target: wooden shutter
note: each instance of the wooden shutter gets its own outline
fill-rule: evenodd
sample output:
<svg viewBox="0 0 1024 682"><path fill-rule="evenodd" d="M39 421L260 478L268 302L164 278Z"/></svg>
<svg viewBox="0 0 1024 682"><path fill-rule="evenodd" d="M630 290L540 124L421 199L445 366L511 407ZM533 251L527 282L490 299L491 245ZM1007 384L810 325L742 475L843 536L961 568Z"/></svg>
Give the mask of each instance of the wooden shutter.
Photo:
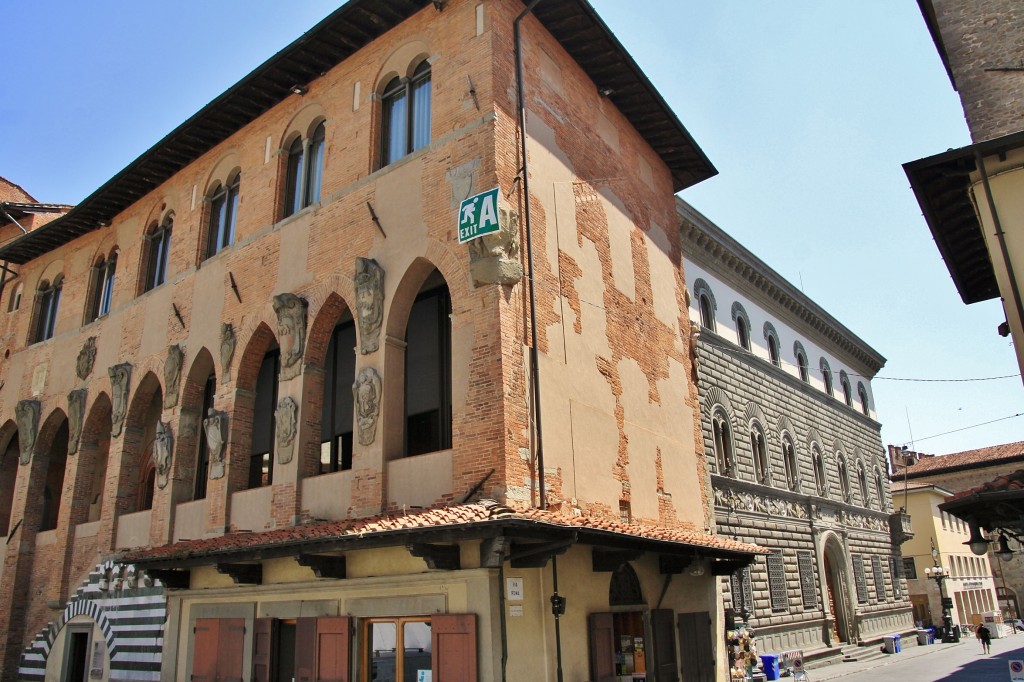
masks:
<svg viewBox="0 0 1024 682"><path fill-rule="evenodd" d="M774 612L786 611L788 606L788 599L783 554L782 550L774 550L766 557L766 564L768 576L771 607Z"/></svg>
<svg viewBox="0 0 1024 682"><path fill-rule="evenodd" d="M351 636L350 618L346 617L321 617L316 620L316 645L315 657L316 663L315 678L316 682L349 682L350 678Z"/></svg>
<svg viewBox="0 0 1024 682"><path fill-rule="evenodd" d="M612 613L593 613L588 616L590 660L590 677L595 682L616 682L614 629Z"/></svg>
<svg viewBox="0 0 1024 682"><path fill-rule="evenodd" d="M811 551L798 551L797 554L800 585L803 605L804 609L813 609L817 607L817 600L816 585L814 573L814 561Z"/></svg>
<svg viewBox="0 0 1024 682"><path fill-rule="evenodd" d="M278 648L278 632L279 620L272 618L257 618L254 623L253 645L252 678L254 682L271 682L276 664L276 656Z"/></svg>
<svg viewBox="0 0 1024 682"><path fill-rule="evenodd" d="M674 612L670 609L655 609L650 612L652 640L651 646L647 654L655 673L654 679L658 682L678 682L678 669L676 655L674 631Z"/></svg>
<svg viewBox="0 0 1024 682"><path fill-rule="evenodd" d="M192 673L191 678L192 682L215 682L217 674L218 650L218 643L220 626L219 619L197 619L193 630L194 634Z"/></svg>
<svg viewBox="0 0 1024 682"><path fill-rule="evenodd" d="M476 614L445 614L431 616L431 623L433 659L433 679L439 682L476 682L477 674Z"/></svg>
<svg viewBox="0 0 1024 682"><path fill-rule="evenodd" d="M711 620L709 612L682 613L678 615L678 634L681 659L682 682L715 682L714 655L711 637Z"/></svg>
<svg viewBox="0 0 1024 682"><path fill-rule="evenodd" d="M239 618L232 619L219 619L219 631L217 653L217 682L243 682L243 664L245 629L245 619Z"/></svg>
<svg viewBox="0 0 1024 682"><path fill-rule="evenodd" d="M316 655L316 635L317 617L304 617L296 619L295 669L295 682L314 682Z"/></svg>
<svg viewBox="0 0 1024 682"><path fill-rule="evenodd" d="M873 577L876 601L883 602L886 598L886 594L884 578L880 557L876 555L871 557Z"/></svg>
<svg viewBox="0 0 1024 682"><path fill-rule="evenodd" d="M851 559L854 576L858 604L868 603L868 592L866 582L865 573L862 555L854 554Z"/></svg>

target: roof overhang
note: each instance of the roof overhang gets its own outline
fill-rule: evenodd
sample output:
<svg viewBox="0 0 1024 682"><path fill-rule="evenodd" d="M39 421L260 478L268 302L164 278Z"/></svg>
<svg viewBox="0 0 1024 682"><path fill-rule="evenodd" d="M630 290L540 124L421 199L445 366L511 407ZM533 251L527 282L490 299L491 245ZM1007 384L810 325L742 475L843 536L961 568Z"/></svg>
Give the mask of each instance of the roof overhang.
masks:
<svg viewBox="0 0 1024 682"><path fill-rule="evenodd" d="M113 218L206 152L291 95L294 87L307 85L412 15L436 3L431 0L351 0L235 84L153 146L65 215L0 248L0 260L23 264L111 222ZM611 92L608 96L668 166L676 192L718 173L651 83L586 0L548 0L536 6L533 13L600 88Z"/></svg>
<svg viewBox="0 0 1024 682"><path fill-rule="evenodd" d="M1020 489L983 492L974 492L960 495L938 505L939 509L970 522L976 523L981 527L989 531L1001 530L1019 538L1024 537L1024 490Z"/></svg>
<svg viewBox="0 0 1024 682"><path fill-rule="evenodd" d="M992 299L1000 295L993 266L984 238L980 221L970 196L971 174L978 170L977 160L989 156L1001 156L1012 150L1024 147L1024 131L906 163L903 166L933 237L958 291L965 305Z"/></svg>

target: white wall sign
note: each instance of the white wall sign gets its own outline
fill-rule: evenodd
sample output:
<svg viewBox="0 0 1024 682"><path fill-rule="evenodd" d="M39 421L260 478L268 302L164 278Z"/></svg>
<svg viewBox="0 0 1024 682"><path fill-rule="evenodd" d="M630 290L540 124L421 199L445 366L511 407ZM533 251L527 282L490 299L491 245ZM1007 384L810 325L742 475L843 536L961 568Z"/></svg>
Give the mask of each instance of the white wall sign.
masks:
<svg viewBox="0 0 1024 682"><path fill-rule="evenodd" d="M506 578L506 599L509 601L522 601L524 598L524 593L523 578L519 577Z"/></svg>

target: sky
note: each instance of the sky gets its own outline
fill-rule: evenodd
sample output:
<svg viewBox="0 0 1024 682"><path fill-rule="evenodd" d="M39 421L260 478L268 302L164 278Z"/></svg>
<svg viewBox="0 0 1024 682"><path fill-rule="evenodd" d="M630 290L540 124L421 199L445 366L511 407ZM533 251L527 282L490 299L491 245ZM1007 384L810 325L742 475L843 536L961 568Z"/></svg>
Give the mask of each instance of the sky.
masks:
<svg viewBox="0 0 1024 682"><path fill-rule="evenodd" d="M963 305L935 245L900 164L971 143L962 110L915 3L911 0L809 1L591 0L595 8L679 117L720 173L680 195L888 359L872 386L884 444L908 445L921 452L943 454L1024 439L1021 377L982 381L976 379L1019 374L1011 342L995 333L1004 316L999 301ZM0 173L43 202L76 204L202 107L340 5L322 0L237 0L160 2L36 0L4 4L5 95L0 100Z"/></svg>

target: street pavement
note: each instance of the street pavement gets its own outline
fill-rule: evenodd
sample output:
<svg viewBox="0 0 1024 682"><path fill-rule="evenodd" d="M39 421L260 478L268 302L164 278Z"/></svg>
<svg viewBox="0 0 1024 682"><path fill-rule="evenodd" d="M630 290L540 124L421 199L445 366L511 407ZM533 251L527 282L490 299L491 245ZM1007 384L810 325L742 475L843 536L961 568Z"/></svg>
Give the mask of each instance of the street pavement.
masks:
<svg viewBox="0 0 1024 682"><path fill-rule="evenodd" d="M1015 634L1005 638L992 640L991 655L983 654L980 642L972 637L963 639L958 643L908 647L901 653L874 660L835 664L807 671L807 682L823 682L827 680L837 680L841 682L874 682L891 680L901 682L1010 682L1009 664L1010 660L1024 660L1024 634Z"/></svg>

